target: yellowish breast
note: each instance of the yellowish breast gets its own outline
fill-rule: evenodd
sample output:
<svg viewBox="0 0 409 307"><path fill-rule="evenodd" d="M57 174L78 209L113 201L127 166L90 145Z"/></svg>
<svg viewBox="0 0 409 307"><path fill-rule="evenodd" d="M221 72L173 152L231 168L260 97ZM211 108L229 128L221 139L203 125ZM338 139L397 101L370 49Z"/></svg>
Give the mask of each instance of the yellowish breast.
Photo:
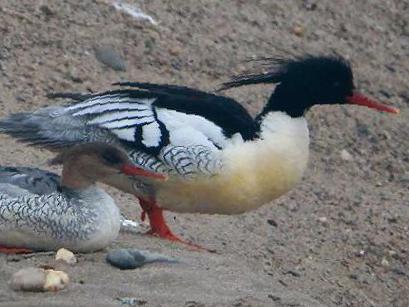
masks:
<svg viewBox="0 0 409 307"><path fill-rule="evenodd" d="M285 118L277 117L269 118L263 127L261 138L255 141L241 142L229 145L221 152L223 168L220 173L211 177L205 177L187 180L180 178L172 178L157 190L157 200L160 205L169 210L179 212L195 212L215 214L236 214L257 208L289 191L301 178L308 162L308 130L304 119ZM271 120L273 124L269 125Z"/></svg>

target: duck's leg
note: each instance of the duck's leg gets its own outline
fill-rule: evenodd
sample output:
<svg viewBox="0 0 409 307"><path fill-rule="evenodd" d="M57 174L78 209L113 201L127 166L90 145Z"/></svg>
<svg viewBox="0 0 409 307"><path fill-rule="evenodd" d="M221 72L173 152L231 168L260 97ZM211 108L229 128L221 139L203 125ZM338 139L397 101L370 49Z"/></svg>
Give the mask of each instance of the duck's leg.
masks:
<svg viewBox="0 0 409 307"><path fill-rule="evenodd" d="M145 199L138 198L143 211L141 217L142 221L144 221L147 213L149 220L151 229L149 230L148 234L154 235L159 237L165 239L172 241L182 242L184 241L172 233L165 220L163 214L163 209L162 209L156 205L155 201L149 201Z"/></svg>
<svg viewBox="0 0 409 307"><path fill-rule="evenodd" d="M138 198L143 211L142 212L141 219L144 220L147 213L149 220L151 229L147 233L164 239L185 244L195 249L204 250L208 250L200 246L184 240L175 235L170 229L166 223L163 214L163 209L157 206L155 201L150 201L142 198Z"/></svg>
<svg viewBox="0 0 409 307"><path fill-rule="evenodd" d="M32 253L33 251L29 249L25 248L10 247L6 246L0 245L0 253L7 254L21 254Z"/></svg>

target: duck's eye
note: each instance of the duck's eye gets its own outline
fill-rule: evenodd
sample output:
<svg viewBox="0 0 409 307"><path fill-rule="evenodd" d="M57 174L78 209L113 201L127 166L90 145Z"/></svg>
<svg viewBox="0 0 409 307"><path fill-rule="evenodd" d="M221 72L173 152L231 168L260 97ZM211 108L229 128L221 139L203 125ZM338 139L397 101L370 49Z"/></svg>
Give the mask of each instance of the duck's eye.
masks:
<svg viewBox="0 0 409 307"><path fill-rule="evenodd" d="M121 157L117 152L108 150L106 151L104 151L101 155L102 159L106 162L105 163L113 165L118 164L122 162L122 158Z"/></svg>

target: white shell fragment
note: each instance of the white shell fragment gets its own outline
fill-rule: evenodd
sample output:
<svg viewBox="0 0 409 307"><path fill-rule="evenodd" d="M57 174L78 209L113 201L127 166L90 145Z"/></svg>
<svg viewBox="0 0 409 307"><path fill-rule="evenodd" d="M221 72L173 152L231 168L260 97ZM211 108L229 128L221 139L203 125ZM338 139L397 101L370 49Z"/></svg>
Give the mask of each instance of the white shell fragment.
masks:
<svg viewBox="0 0 409 307"><path fill-rule="evenodd" d="M30 291L34 292L43 291L58 291L65 288L69 281L69 277L65 272L61 271L49 270L45 270L41 268L24 268L13 274L9 284L12 289L16 291Z"/></svg>
<svg viewBox="0 0 409 307"><path fill-rule="evenodd" d="M62 271L46 270L46 279L43 287L45 291L54 291L52 292L58 291L64 289L69 282L69 278L67 274L66 273Z"/></svg>
<svg viewBox="0 0 409 307"><path fill-rule="evenodd" d="M342 149L344 150L341 150L340 155L342 160L350 162L354 160L354 158L346 149Z"/></svg>
<svg viewBox="0 0 409 307"><path fill-rule="evenodd" d="M149 15L143 12L135 5L125 3L120 0L116 0L118 1L113 1L112 4L114 6L116 10L125 12L136 19L141 19L149 21L151 24L156 25L158 24L156 20Z"/></svg>
<svg viewBox="0 0 409 307"><path fill-rule="evenodd" d="M46 279L46 273L44 269L36 268L26 268L20 270L13 274L9 283L11 288L16 291L44 291L44 286Z"/></svg>
<svg viewBox="0 0 409 307"><path fill-rule="evenodd" d="M73 264L77 263L77 259L73 253L69 250L64 248L61 248L57 251L55 259L58 261L63 261L69 264Z"/></svg>

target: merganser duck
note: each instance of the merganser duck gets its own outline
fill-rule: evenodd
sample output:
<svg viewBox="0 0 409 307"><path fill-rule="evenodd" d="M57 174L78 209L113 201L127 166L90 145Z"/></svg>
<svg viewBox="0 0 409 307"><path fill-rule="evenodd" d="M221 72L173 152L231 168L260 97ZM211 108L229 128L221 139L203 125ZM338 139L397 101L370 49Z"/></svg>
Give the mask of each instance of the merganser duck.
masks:
<svg viewBox="0 0 409 307"><path fill-rule="evenodd" d="M95 141L109 142L123 147L135 164L149 171L170 176L168 181L147 183L139 178L133 178L117 175L108 178L109 184L129 193L136 195L143 210L142 219L147 212L151 226L151 233L171 240L182 241L170 231L163 217L162 209L178 212L195 212L213 214L237 214L260 207L290 190L299 182L307 165L309 149L309 132L304 115L313 105L338 104L356 104L387 112L398 113L397 109L376 102L355 91L350 64L342 58L331 56L307 56L300 58L276 61L267 73L240 76L224 84L223 89L258 83L276 83L274 92L261 112L254 120L240 104L233 99L185 87L134 82L116 83L124 88L96 94L60 93L52 96L69 98L76 102L69 105L45 107L32 113L16 113L0 121L0 130L23 141L56 150L73 144Z"/></svg>
<svg viewBox="0 0 409 307"><path fill-rule="evenodd" d="M75 146L58 155L50 164L63 164L62 177L50 172L34 168L22 167L0 167L0 252L9 253L27 252L31 250L53 250L63 247L68 248L74 251L88 252L104 248L117 237L120 227L120 213L112 198L102 189L95 185L96 181L104 182L104 178L119 173L134 176L145 176L162 179L154 174L150 174L132 163L124 152L108 144L97 144L89 143Z"/></svg>

